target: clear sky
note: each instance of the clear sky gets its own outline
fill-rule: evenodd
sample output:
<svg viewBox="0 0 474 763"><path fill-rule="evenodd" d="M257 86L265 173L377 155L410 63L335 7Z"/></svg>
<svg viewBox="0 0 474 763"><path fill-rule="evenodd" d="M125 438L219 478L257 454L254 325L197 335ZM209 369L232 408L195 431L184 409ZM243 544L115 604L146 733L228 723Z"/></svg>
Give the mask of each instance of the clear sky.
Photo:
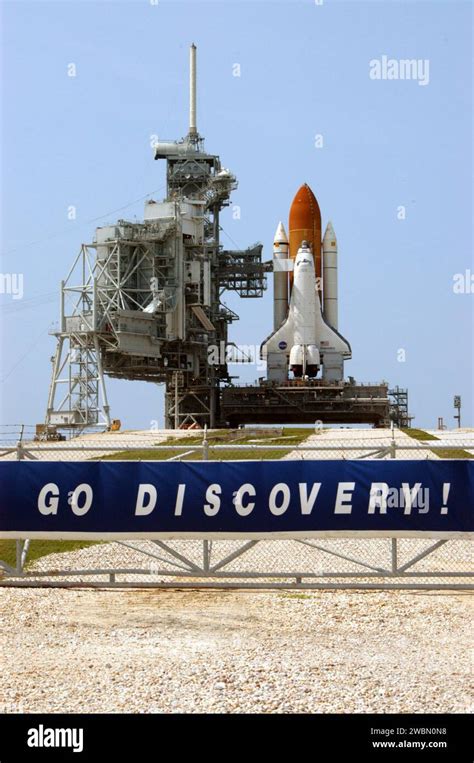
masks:
<svg viewBox="0 0 474 763"><path fill-rule="evenodd" d="M345 371L360 381L386 381L408 388L415 426L434 427L440 415L453 427L453 394L462 394L464 424L473 426L473 286L455 294L452 277L474 269L472 253L472 3L453 0L344 2L334 0L209 2L172 0L25 2L2 2L1 273L24 274L24 299L0 294L2 405L0 423L37 423L44 419L55 341L47 331L58 320L59 287L82 243L92 240L95 227L122 218L141 219L145 195L164 196L164 162L153 162L150 136L176 140L187 132L188 45L194 41L198 47L198 129L205 138L207 150L218 155L240 180L232 201L241 208L240 219L233 219L232 208L222 213L223 244L235 249L261 240L265 259L271 258L273 234L280 219L286 223L291 200L301 183L308 182L320 202L324 227L331 218L339 243L339 329L352 344L353 356ZM108 380L112 416L120 418L124 426L146 428L163 414L163 388L152 384ZM265 299L244 301L230 294L224 301L242 316L231 328L230 340L247 345L259 344L272 330L271 275ZM384 57L429 61L428 81L370 79L370 61ZM240 376L250 382L263 373L247 366ZM76 206L76 220L68 219L68 207ZM322 135L323 147L315 147L315 135ZM68 76L68 65L75 65L76 77Z"/></svg>

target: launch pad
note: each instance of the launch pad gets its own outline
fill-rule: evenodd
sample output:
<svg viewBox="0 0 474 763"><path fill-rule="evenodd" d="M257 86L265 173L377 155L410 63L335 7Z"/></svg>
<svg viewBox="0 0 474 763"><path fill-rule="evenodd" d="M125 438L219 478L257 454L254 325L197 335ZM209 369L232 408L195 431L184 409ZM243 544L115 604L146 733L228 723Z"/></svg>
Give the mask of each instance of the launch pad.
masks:
<svg viewBox="0 0 474 763"><path fill-rule="evenodd" d="M394 392L388 390L388 385L383 383L370 385L349 382L327 383L321 380L296 380L278 384L269 382L253 386L241 386L229 387L223 390L221 402L221 414L227 425L231 427L254 423L259 424L281 423L304 424L320 422L327 424L343 424L368 423L378 427L387 427L391 421L401 427L409 426L409 418L404 406L394 400Z"/></svg>
<svg viewBox="0 0 474 763"><path fill-rule="evenodd" d="M351 346L338 330L337 240L330 221L322 237L321 214L316 197L306 183L298 190L290 209L288 235L280 222L274 242L273 259L262 261L262 244L257 243L240 250L225 250L220 241L220 215L238 184L234 174L222 166L219 156L207 152L196 125L196 47L190 46L190 105L188 134L179 141L160 141L154 144L154 159L166 161L167 192L164 201L146 200L143 222L119 220L114 224L98 227L91 243L83 245L61 288L60 330L53 332L57 339L44 430L68 430L78 434L87 429L112 425L104 377L165 384L165 428L212 428L254 423L370 423L380 427L392 421L409 426L406 391L398 390L398 397L391 394L386 383L363 385L344 379L344 364L351 356ZM267 363L267 377L254 386L234 386L225 355L216 362L210 362L209 348L235 346L229 339L229 326L240 317L223 302L225 292L234 292L242 298L260 298L267 287L267 273L273 273L273 332L265 339L260 333L261 356Z"/></svg>

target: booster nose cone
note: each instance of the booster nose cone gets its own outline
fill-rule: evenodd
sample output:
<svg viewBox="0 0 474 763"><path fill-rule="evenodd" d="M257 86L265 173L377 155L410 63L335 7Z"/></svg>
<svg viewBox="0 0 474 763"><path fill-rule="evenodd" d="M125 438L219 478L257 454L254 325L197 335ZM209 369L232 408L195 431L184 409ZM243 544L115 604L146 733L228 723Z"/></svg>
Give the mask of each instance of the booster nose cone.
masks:
<svg viewBox="0 0 474 763"><path fill-rule="evenodd" d="M337 241L336 237L331 221L329 221L326 228L323 240L323 246L330 245L334 242L337 246Z"/></svg>
<svg viewBox="0 0 474 763"><path fill-rule="evenodd" d="M283 223L280 221L277 227L274 238L274 244L277 245L284 244L288 244L288 239Z"/></svg>

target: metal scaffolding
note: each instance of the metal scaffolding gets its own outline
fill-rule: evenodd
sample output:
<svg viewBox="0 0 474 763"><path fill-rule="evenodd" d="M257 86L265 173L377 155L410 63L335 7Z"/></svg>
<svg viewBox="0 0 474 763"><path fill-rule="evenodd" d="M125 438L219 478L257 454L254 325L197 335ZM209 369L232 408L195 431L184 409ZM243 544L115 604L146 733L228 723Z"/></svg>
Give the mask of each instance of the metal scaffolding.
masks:
<svg viewBox="0 0 474 763"><path fill-rule="evenodd" d="M239 317L221 303L223 291L233 290L242 297L261 297L266 286L265 273L271 266L261 263L262 245L258 244L243 251L224 251L220 243L220 211L229 204L230 194L238 186L235 176L222 166L218 156L206 152L195 123L195 51L192 47L190 81L190 128L184 140L155 143L155 159L166 159L167 192L164 202L146 201L143 223L119 221L113 225L98 228L93 243L83 245L66 280L61 286L61 326L55 334L58 344L53 370L45 425L80 431L91 426L111 424L103 375L130 380L144 380L165 384L165 427L213 427L220 424L220 387L230 381L226 361L215 365L208 363L208 347L228 345L228 325ZM61 397L59 389L67 381L67 395Z"/></svg>
<svg viewBox="0 0 474 763"><path fill-rule="evenodd" d="M413 417L410 415L408 407L408 390L398 386L388 392L390 400L390 418L395 424L401 428L410 428Z"/></svg>

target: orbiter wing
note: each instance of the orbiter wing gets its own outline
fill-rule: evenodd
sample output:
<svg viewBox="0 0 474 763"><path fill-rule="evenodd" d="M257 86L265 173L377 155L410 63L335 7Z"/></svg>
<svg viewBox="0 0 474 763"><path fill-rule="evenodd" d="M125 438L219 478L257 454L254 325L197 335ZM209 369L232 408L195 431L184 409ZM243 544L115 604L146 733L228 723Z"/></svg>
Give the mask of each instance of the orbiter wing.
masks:
<svg viewBox="0 0 474 763"><path fill-rule="evenodd" d="M290 349L293 343L294 331L294 326L293 317L290 311L287 318L280 328L270 334L262 343L260 349L260 355L262 359L266 358L268 352L284 352Z"/></svg>

